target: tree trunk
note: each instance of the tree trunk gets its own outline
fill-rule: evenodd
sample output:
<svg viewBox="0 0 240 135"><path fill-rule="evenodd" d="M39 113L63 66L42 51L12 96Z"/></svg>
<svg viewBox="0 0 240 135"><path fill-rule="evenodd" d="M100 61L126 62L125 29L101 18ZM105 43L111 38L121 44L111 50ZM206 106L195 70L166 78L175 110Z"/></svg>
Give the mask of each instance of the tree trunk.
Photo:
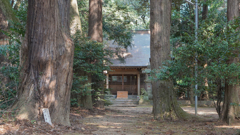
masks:
<svg viewBox="0 0 240 135"><path fill-rule="evenodd" d="M79 14L77 0L71 0L70 15L71 18L70 23L71 36L74 36L75 35L77 31L79 31L81 35L82 30L81 27L81 22Z"/></svg>
<svg viewBox="0 0 240 135"><path fill-rule="evenodd" d="M240 13L240 0L238 0L239 10L239 15Z"/></svg>
<svg viewBox="0 0 240 135"><path fill-rule="evenodd" d="M81 20L80 19L79 13L77 0L71 0L70 11L70 18L71 16L70 23L70 29L71 37L72 35L73 39L77 37L76 36L77 32L80 32L77 34L82 34ZM83 101L89 98L85 98L87 97L85 95L84 97L82 93L75 94L77 93L75 93L71 95L72 98L76 98L78 103L78 105L82 105L86 107L84 108L88 108L92 109L92 107L89 107L84 104L88 101ZM86 76L86 72L84 71L77 71L77 72L75 71L78 76ZM86 85L88 83L82 82L82 85ZM90 105L91 106L92 106L91 102ZM91 100L90 98L89 100Z"/></svg>
<svg viewBox="0 0 240 135"><path fill-rule="evenodd" d="M14 6L14 9L17 10L18 10L19 6L20 7L22 0L16 0L16 2Z"/></svg>
<svg viewBox="0 0 240 135"><path fill-rule="evenodd" d="M92 109L93 108L92 97L91 91L88 91L92 89L91 85L92 81L92 79L91 74L90 74L86 72L84 73L87 74L88 79L85 85L89 85L87 86L87 90L88 90L86 95L82 96L81 97L80 101L78 98L78 102L83 105L84 108L88 109Z"/></svg>
<svg viewBox="0 0 240 135"><path fill-rule="evenodd" d="M239 99L238 94L239 86L238 84L232 85L234 84L227 84L230 82L226 81L225 88L225 92L223 108L221 116L221 120L228 123L229 124L236 118L234 117L239 117L240 113L240 109L238 103L239 105ZM227 17L228 21L234 20L235 17L239 17L238 0L228 0L227 7ZM228 60L228 64L236 63L239 62L238 57L232 57ZM237 51L232 52L238 55L239 52ZM235 78L231 78L233 79L237 79L237 77ZM237 104L238 105L233 105L233 104Z"/></svg>
<svg viewBox="0 0 240 135"><path fill-rule="evenodd" d="M150 22L151 38L150 42L151 60L151 67L152 71L158 69L161 67L163 62L167 60L170 60L170 29L171 21L170 23L171 17L171 0L151 0L150 5ZM153 81L152 83L153 101L153 114L155 119L161 119L170 117L172 118L176 117L180 119L188 119L188 117L187 113L182 110L179 105L178 105L176 96L173 88L173 84L172 80L159 80L157 81Z"/></svg>
<svg viewBox="0 0 240 135"><path fill-rule="evenodd" d="M10 24L9 20L10 20L14 22L18 22L18 20L14 14L12 10L11 4L10 4L9 0L0 0L0 30L3 30L1 31L0 32L0 45L5 45L9 44L9 40L7 35L5 35L2 31L8 32L8 29ZM0 54L0 67L2 63L2 62L6 62L7 60L7 58Z"/></svg>
<svg viewBox="0 0 240 135"><path fill-rule="evenodd" d="M219 77L217 80L216 78L217 91L216 89L217 93L217 101L215 105L216 110L218 114L219 118L221 118L222 109L222 105L221 104L223 100L222 97L223 90L224 90L222 86L222 81Z"/></svg>
<svg viewBox="0 0 240 135"><path fill-rule="evenodd" d="M18 91L18 100L13 107L14 109L18 109L18 119L43 120L42 108L48 108L49 110L52 122L65 125L70 125L69 117L70 109L70 91L72 86L73 68L73 59L74 47L70 37L70 33L69 22L70 18L69 14L70 4L70 0L28 0L28 9L27 26L25 39L21 47L23 53L21 57L22 58L20 76L20 85Z"/></svg>
<svg viewBox="0 0 240 135"><path fill-rule="evenodd" d="M204 0L203 7L202 15L202 19L203 21L207 19L208 13L208 6L207 2L206 4L207 0ZM204 97L205 95L204 99L206 100L209 100L209 93L206 89L204 92ZM204 81L204 85L205 87L209 87L208 84L208 78L205 78ZM203 67L206 68L208 66L207 59Z"/></svg>
<svg viewBox="0 0 240 135"><path fill-rule="evenodd" d="M12 10L11 4L10 4L9 0L0 0L0 30L7 31L9 25L8 20L14 21L15 22L19 20L15 17L15 16ZM8 41L8 37L0 31L0 45L4 45L9 43Z"/></svg>
<svg viewBox="0 0 240 135"><path fill-rule="evenodd" d="M103 42L102 21L102 0L89 0L89 24L88 35L92 41L93 40L94 40L98 42Z"/></svg>
<svg viewBox="0 0 240 135"><path fill-rule="evenodd" d="M194 87L193 83L192 83L189 89L189 99L191 104L193 105L195 103L194 100Z"/></svg>
<svg viewBox="0 0 240 135"><path fill-rule="evenodd" d="M205 20L207 18L208 10L208 6L207 2L206 4L207 0L204 0L203 9L202 16L202 20Z"/></svg>
<svg viewBox="0 0 240 135"><path fill-rule="evenodd" d="M2 9L0 9L0 30L5 31L7 31L8 27L8 22L4 14L3 13ZM8 38L4 33L0 31L0 45L4 45L8 44Z"/></svg>
<svg viewBox="0 0 240 135"><path fill-rule="evenodd" d="M93 40L101 43L103 42L103 38L102 21L102 0L89 0L89 24L88 35L90 38L90 40ZM100 107L102 108L104 107L104 103L102 99L104 98L104 89L103 91L104 82L102 81L96 82L100 85L97 85L100 87L101 91L100 90L101 95L100 96L100 100L96 102L96 107Z"/></svg>

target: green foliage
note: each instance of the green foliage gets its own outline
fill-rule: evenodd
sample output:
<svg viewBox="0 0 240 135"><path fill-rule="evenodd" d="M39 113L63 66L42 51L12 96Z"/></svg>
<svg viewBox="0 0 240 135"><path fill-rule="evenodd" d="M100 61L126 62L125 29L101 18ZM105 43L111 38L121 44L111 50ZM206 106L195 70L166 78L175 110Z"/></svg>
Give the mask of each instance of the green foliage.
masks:
<svg viewBox="0 0 240 135"><path fill-rule="evenodd" d="M17 88L19 80L19 50L20 44L16 43L11 45L4 45L0 46L0 54L5 57L5 62L2 62L2 67L0 67L1 68L0 71L3 76L1 77L0 86L0 96L1 98L0 103L0 107L1 109L9 107L14 101L15 100Z"/></svg>
<svg viewBox="0 0 240 135"><path fill-rule="evenodd" d="M19 68L20 70L19 61L19 52L21 44L21 38L24 37L25 31L26 22L27 10L26 8L27 4L23 2L20 6L18 10L14 12L19 21L10 21L10 27L9 25L8 31L2 31L3 33L9 37L9 45L1 45L0 48L0 56L4 56L4 61L0 63L1 67L0 68L0 74L4 76L1 77L0 84L0 109L5 109L11 106L15 100L16 98L17 90L19 82Z"/></svg>
<svg viewBox="0 0 240 135"><path fill-rule="evenodd" d="M108 100L104 100L104 105L107 106L114 104L109 100L107 99Z"/></svg>
<svg viewBox="0 0 240 135"><path fill-rule="evenodd" d="M103 8L102 12L103 16L103 35L104 39L109 41L111 40L119 46L112 50L114 50L114 52L121 62L125 62L124 61L121 55L121 51L123 48L128 49L128 47L132 47L132 29L134 29L135 23L134 23L136 18L138 18L136 11L134 10L123 2L122 1L110 0L105 0L103 4ZM88 29L88 19L89 1L87 0L83 0L85 1L78 1L79 13L81 20L83 35L85 37L87 37Z"/></svg>
<svg viewBox="0 0 240 135"><path fill-rule="evenodd" d="M229 60L238 57L238 51L240 46L239 42L240 36L240 31L237 29L240 25L240 19L238 18L231 22L227 23L226 13L226 9L219 10L222 4L221 1L211 0L209 4L210 4L210 8L208 13L208 17L205 21L200 19L199 25L198 36L197 42L195 39L194 26L194 12L191 11L191 8L187 8L187 6L183 5L180 11L176 11L172 12L175 13L172 17L172 25L174 30L171 30L171 34L172 54L173 59L165 62L164 66L160 67L160 69L153 71L156 75L157 79L164 80L171 79L175 81L175 85L185 87L191 87L198 83L198 88L197 95L203 91L208 90L213 93L217 92L216 88L216 84L219 79L230 84L234 84L239 83L236 77L239 77L240 70L240 66L238 62L234 63L229 63ZM197 79L195 76L195 67L197 67ZM206 80L209 87L205 87ZM224 83L222 83L222 87L224 87ZM198 62L196 63L195 58Z"/></svg>
<svg viewBox="0 0 240 135"><path fill-rule="evenodd" d="M145 96L149 96L148 95L147 91L143 88L141 88L141 95Z"/></svg>
<svg viewBox="0 0 240 135"><path fill-rule="evenodd" d="M84 71L88 73L95 74L99 74L100 78L104 78L104 75L102 75L102 71L105 70L109 70L109 67L105 66L104 65L104 64L108 64L110 63L109 59L112 55L112 51L104 48L103 44L95 41L92 41L84 37L79 36L75 36L77 37L74 39L75 48L74 57L74 71ZM100 74L98 73L101 73L101 76Z"/></svg>
<svg viewBox="0 0 240 135"><path fill-rule="evenodd" d="M149 104L150 102L149 97L147 91L143 88L141 88L141 94L139 98L139 104Z"/></svg>
<svg viewBox="0 0 240 135"><path fill-rule="evenodd" d="M110 65L109 57L112 57L113 53L118 56L120 61L124 62L121 56L121 52L122 48L126 49L132 46L131 42L132 40L132 33L131 31L134 25L132 17L135 16L135 12L126 5L119 1L112 1L108 0L104 1L103 6L103 35L105 40L112 41L119 46L116 48L109 48L110 50L105 49L103 44L108 44L106 43L98 43L94 41L90 41L87 37L88 29L88 14L89 6L88 0L78 1L80 18L81 18L83 36L78 35L74 41L75 45L74 68L74 81L73 85L74 93L79 93L77 98L80 98L90 91L95 101L96 100L104 100L99 98L104 95L100 94L102 90L106 91L101 84L103 84L105 77L102 72L104 70L110 70L110 68L104 65ZM86 74L91 74L92 78L92 84L87 83L87 80L81 81L83 76L86 76ZM78 101L72 98L72 104ZM92 89L89 89L90 84L92 87Z"/></svg>
<svg viewBox="0 0 240 135"><path fill-rule="evenodd" d="M149 29L150 13L149 7L150 1L148 0L120 0L122 1L114 0L105 0L104 2L103 13L104 19L106 23L122 25L129 28L130 30L139 29Z"/></svg>
<svg viewBox="0 0 240 135"><path fill-rule="evenodd" d="M77 102L77 99L81 99L81 97L86 96L89 92L87 91L92 91L92 95L98 96L95 98L98 98L99 92L103 89L101 88L95 87L94 86L95 90L89 89L90 87L88 86L92 85L96 85L100 82L105 80L105 76L103 73L104 70L110 70L110 69L107 65L111 64L109 59L112 55L114 53L110 50L104 48L103 44L95 41L92 41L87 38L81 36L80 33L77 33L74 40L75 49L74 54L74 62L73 66L74 72L74 77L72 91L72 95L79 95L74 97L71 99L72 103L70 104L79 106ZM92 83L87 83L88 77L86 76L90 74L94 80Z"/></svg>

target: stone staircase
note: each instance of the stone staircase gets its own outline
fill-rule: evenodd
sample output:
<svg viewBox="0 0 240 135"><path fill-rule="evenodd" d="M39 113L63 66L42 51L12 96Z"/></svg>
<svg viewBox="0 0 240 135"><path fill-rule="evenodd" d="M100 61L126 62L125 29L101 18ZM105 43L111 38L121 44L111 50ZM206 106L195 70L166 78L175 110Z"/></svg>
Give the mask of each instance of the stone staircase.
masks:
<svg viewBox="0 0 240 135"><path fill-rule="evenodd" d="M106 97L105 95L105 100L106 98L111 101L112 105L108 105L111 107L136 107L139 103L139 99L137 99L137 96L133 95L129 95L128 98L116 98L116 96L114 95L113 95Z"/></svg>
<svg viewBox="0 0 240 135"><path fill-rule="evenodd" d="M136 99L117 99L113 100L110 100L112 103L113 104L109 106L113 107L136 107L138 104L138 100Z"/></svg>

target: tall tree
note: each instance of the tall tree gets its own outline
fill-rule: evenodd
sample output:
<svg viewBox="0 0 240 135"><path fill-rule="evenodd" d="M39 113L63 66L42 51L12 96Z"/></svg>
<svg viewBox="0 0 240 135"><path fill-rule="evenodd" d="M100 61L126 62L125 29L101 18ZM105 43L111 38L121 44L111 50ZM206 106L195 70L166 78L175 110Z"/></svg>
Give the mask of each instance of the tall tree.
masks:
<svg viewBox="0 0 240 135"><path fill-rule="evenodd" d="M89 24L88 35L90 38L90 39L98 42L102 42L103 41L102 22L102 0L89 0L89 21L88 19Z"/></svg>
<svg viewBox="0 0 240 135"><path fill-rule="evenodd" d="M150 3L150 23L151 37L150 41L151 63L151 69L156 71L160 68L159 67L163 66L163 62L167 60L170 60L170 36L171 14L171 0L151 0ZM189 117L180 107L177 102L174 91L173 87L173 83L172 80L158 80L152 82L153 104L153 114L155 119L159 119L176 116L181 119L188 119Z"/></svg>
<svg viewBox="0 0 240 135"><path fill-rule="evenodd" d="M239 99L238 95L239 85L237 84L230 84L227 80L225 86L225 91L223 108L221 116L222 121L227 122L229 125L235 118L236 117L240 117L240 109L238 105L239 104ZM239 4L238 0L228 0L227 3L227 17L228 21L232 21L233 20L237 17L239 17ZM228 64L237 63L239 62L239 58L237 57L233 57L233 56L229 58L228 63ZM232 53L238 56L239 52L238 50L234 50ZM230 44L229 46L232 47L234 46ZM237 106L233 105L234 103L237 104ZM238 79L236 78L235 78L236 80Z"/></svg>
<svg viewBox="0 0 240 135"><path fill-rule="evenodd" d="M22 51L22 62L20 63L22 67L20 73L20 85L18 91L18 99L13 108L19 109L17 119L43 120L42 108L47 108L49 109L52 122L70 126L69 116L70 110L70 92L72 84L73 71L72 73L74 47L70 38L70 33L69 22L70 18L69 14L70 4L70 0L28 0L28 7L27 28L24 41L21 47Z"/></svg>
<svg viewBox="0 0 240 135"><path fill-rule="evenodd" d="M88 35L90 38L90 40L96 41L102 43L103 41L103 31L102 26L103 28L102 21L102 5L103 1L101 0L89 0L89 11L88 28ZM97 106L102 107L104 107L104 105L100 100L98 103L97 101ZM104 88L103 87L103 82L97 82L101 85L98 86L102 87L100 89ZM88 74L89 79L92 79L90 74L89 76ZM103 94L102 91L101 94ZM101 98L103 98L102 96Z"/></svg>

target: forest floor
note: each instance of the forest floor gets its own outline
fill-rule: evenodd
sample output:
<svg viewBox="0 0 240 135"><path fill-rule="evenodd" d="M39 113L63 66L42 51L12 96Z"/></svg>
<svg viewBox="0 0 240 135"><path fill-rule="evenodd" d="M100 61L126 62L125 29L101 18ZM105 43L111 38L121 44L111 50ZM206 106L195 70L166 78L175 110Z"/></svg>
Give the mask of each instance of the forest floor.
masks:
<svg viewBox="0 0 240 135"><path fill-rule="evenodd" d="M240 133L240 121L230 126L227 125L218 121L218 116L214 108L198 108L198 112L199 116L208 119L200 122L195 120L189 121L171 120L173 121L158 121L153 119L151 106L139 106L137 107L107 107L104 109L95 109L91 111L83 109L72 108L70 118L72 126L55 125L52 127L45 123L38 123L34 121L16 121L10 119L6 119L5 115L0 118L0 134L14 134L18 135L37 134L35 135L44 134L50 134L57 135L55 134L74 135L84 134L93 135L153 135L157 134L164 135L232 135ZM194 108L189 106L190 107L181 107L190 114L194 114Z"/></svg>

